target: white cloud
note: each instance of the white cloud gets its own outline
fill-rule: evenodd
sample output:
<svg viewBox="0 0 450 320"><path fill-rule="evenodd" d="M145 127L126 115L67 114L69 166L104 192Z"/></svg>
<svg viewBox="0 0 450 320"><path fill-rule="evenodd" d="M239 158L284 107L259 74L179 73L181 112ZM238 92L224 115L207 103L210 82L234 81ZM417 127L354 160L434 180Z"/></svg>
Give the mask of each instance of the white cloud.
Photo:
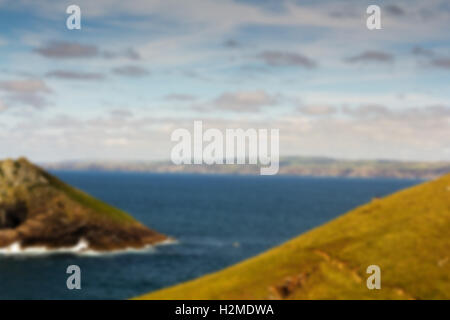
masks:
<svg viewBox="0 0 450 320"><path fill-rule="evenodd" d="M45 82L36 78L21 80L0 79L0 111L10 107L2 116L10 114L16 104L37 107L45 106L50 93L58 106L41 112L41 118L29 120L24 116L7 124L16 127L0 143L0 149L37 155L70 158L82 154L88 157L168 157L170 149L169 137L172 128L191 125L191 117L200 115L208 125L220 127L279 127L285 153L357 157L408 157L412 159L448 157L448 116L444 108L420 113L415 109L423 106L448 104L448 84L441 80L445 71L437 68L416 68L417 57L408 50L426 40L439 48L432 48L438 58L447 57L449 12L437 10L444 1L399 1L395 4L402 9L389 8L391 14L383 15L383 31L370 33L365 27L365 4L359 1L349 1L344 4L330 1L316 2L286 1L286 9L275 13L252 4L227 0L197 0L187 1L169 0L95 1L79 0L83 18L97 20L95 28L87 24L83 47L70 43L48 46L51 41L65 39L57 28L34 31L17 31L17 41L30 47L25 50L5 53L8 69L18 66L35 77L46 75L53 76L50 89ZM66 4L47 0L38 3L22 0L6 2L10 8L25 8L46 18L44 25L59 23ZM126 75L144 75L151 69L151 76L136 81L126 77L110 76L92 86L59 79L98 79L111 70ZM396 61L370 67L363 64L349 65L342 60L347 57L361 61ZM112 102L116 106L130 105L134 107L132 115L123 110L109 111L99 116ZM266 68L256 77L245 78L242 67L259 68ZM299 103L281 98L288 96L301 96L301 108L291 115L285 115ZM223 47L224 39L235 39L241 46L232 50ZM72 61L74 50L93 59ZM435 66L448 67L448 60L435 60ZM311 70L288 67L291 65L309 66ZM425 9L431 13L433 18L424 18ZM54 116L63 109L67 116ZM40 55L32 52L32 48L40 48ZM163 106L157 106L158 100L164 99ZM131 59L135 65L126 68ZM194 103L198 110L188 109ZM162 118L169 113L174 118Z"/></svg>
<svg viewBox="0 0 450 320"><path fill-rule="evenodd" d="M376 117L352 117L343 118L336 115L325 117L312 117L300 115L296 113L273 119L251 119L243 117L238 120L229 120L212 116L202 118L205 128L216 128L223 130L230 128L272 128L280 130L280 145L281 155L320 155L343 158L389 158L409 160L450 160L447 150L450 146L447 138L450 125L450 108L443 106L432 106L384 113L378 113ZM0 141L0 149L4 149L7 145L16 144L15 152L21 152L34 158L42 157L47 153L52 160L76 158L96 159L169 159L171 147L170 134L176 128L192 129L194 119L181 117L163 118L152 117L141 113L131 117L118 117L110 114L82 121L65 117L60 117L45 121L25 120L18 126L10 129L7 141Z"/></svg>
<svg viewBox="0 0 450 320"><path fill-rule="evenodd" d="M262 107L276 104L277 99L264 91L249 91L231 92L227 92L221 95L212 102L213 106L221 109L239 112L246 112L259 111Z"/></svg>
<svg viewBox="0 0 450 320"><path fill-rule="evenodd" d="M0 112L7 110L8 108L4 103L4 102L0 100Z"/></svg>
<svg viewBox="0 0 450 320"><path fill-rule="evenodd" d="M104 141L105 145L110 146L125 146L129 144L129 143L128 139L121 137L123 138L111 138L107 139Z"/></svg>
<svg viewBox="0 0 450 320"><path fill-rule="evenodd" d="M7 92L30 93L34 93L41 92L50 93L51 91L49 87L45 83L45 82L39 79L28 79L26 80L22 80L0 81L0 89Z"/></svg>

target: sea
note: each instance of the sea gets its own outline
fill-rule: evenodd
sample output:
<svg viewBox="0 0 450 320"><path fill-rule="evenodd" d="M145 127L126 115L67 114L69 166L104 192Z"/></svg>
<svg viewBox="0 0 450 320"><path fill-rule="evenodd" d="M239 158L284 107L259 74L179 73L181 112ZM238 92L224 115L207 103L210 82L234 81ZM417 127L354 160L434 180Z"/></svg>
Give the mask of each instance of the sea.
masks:
<svg viewBox="0 0 450 320"><path fill-rule="evenodd" d="M189 280L227 267L263 252L326 222L377 197L381 197L423 181L412 179L358 178L327 178L284 176L252 176L132 173L82 171L53 171L52 173L64 181L108 203L124 210L149 227L174 238L176 241L138 251L127 251L113 254L109 253L82 254L74 252L49 252L42 250L38 252L9 255L0 254L0 299L126 299ZM66 273L69 265L78 265L81 271L81 289L68 290L66 282L70 274Z"/></svg>

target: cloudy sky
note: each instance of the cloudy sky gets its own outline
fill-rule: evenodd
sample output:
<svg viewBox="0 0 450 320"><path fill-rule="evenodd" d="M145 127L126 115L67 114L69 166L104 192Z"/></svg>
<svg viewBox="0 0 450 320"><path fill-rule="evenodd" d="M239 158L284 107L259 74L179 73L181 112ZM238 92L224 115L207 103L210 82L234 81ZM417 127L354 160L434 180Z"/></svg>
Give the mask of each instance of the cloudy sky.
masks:
<svg viewBox="0 0 450 320"><path fill-rule="evenodd" d="M325 156L357 159L450 160L450 3L445 0L368 1L256 0L102 0L52 1L0 0L0 158L26 156L35 161L51 161L83 159L136 160L169 159L171 147L170 134L176 128L192 128L194 120L203 120L205 127L226 128L279 128L281 155ZM66 7L71 4L80 5L82 13L82 30L66 29ZM374 3L381 7L382 30L366 29L366 7Z"/></svg>

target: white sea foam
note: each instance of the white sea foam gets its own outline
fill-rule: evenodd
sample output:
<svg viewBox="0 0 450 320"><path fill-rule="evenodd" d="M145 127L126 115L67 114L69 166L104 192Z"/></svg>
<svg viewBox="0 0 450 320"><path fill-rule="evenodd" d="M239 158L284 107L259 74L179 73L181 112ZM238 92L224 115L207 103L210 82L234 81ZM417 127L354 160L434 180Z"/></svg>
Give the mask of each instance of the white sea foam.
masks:
<svg viewBox="0 0 450 320"><path fill-rule="evenodd" d="M22 247L20 243L16 242L6 247L0 248L0 255L9 256L40 256L54 254L71 254L91 256L99 256L129 253L138 253L153 252L155 247L158 246L173 244L177 243L177 241L173 239L168 239L158 243L140 248L128 248L110 251L101 251L90 249L88 241L82 239L74 246L70 247L50 248L43 246L36 246Z"/></svg>

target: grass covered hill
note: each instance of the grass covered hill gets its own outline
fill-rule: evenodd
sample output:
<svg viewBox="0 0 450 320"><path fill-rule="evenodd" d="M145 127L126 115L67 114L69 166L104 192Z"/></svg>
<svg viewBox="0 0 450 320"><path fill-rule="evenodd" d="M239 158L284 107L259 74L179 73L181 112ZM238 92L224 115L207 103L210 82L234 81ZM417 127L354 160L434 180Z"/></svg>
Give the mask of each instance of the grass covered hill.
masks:
<svg viewBox="0 0 450 320"><path fill-rule="evenodd" d="M52 248L68 247L75 246L82 240L87 242L90 249L105 250L125 249L130 247L137 248L165 240L165 236L146 227L126 213L99 200L61 181L22 157L16 161L9 159L0 162L0 248L5 247L18 243L23 247L42 246Z"/></svg>
<svg viewBox="0 0 450 320"><path fill-rule="evenodd" d="M219 272L204 276L195 280L158 291L139 297L139 299L450 299L450 175L446 175L438 179L407 189L381 199L376 199L330 222L267 252ZM381 290L369 290L366 285L366 280L370 275L366 274L366 270L369 265L378 265L381 269Z"/></svg>

